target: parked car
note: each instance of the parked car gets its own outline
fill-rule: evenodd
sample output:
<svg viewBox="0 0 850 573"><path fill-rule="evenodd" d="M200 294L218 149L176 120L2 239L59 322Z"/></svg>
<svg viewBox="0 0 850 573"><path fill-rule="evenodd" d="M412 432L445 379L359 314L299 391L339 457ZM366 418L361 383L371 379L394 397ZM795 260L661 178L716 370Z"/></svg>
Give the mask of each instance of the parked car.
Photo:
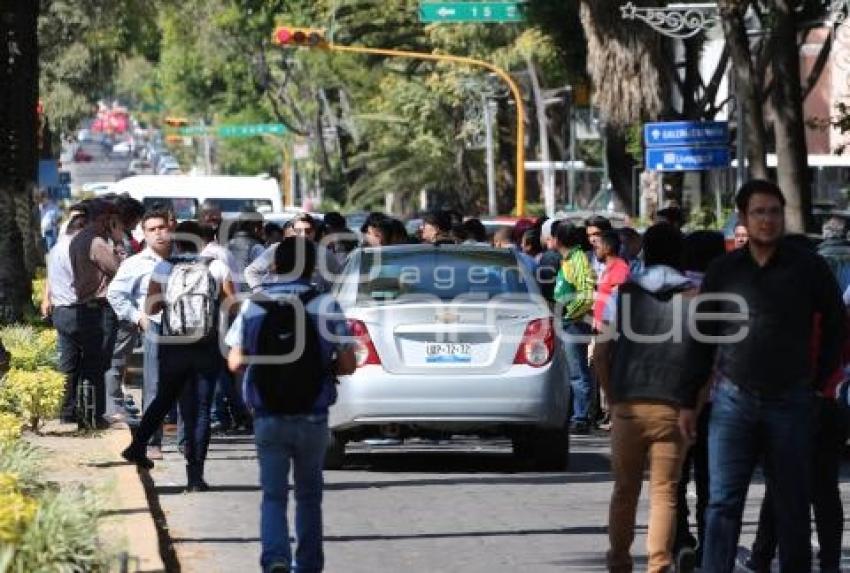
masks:
<svg viewBox="0 0 850 573"><path fill-rule="evenodd" d="M73 155L73 161L81 163L84 162L93 162L93 155L81 148L78 148Z"/></svg>
<svg viewBox="0 0 850 573"><path fill-rule="evenodd" d="M549 309L538 288L512 250L460 245L408 245L354 250L334 291L355 339L358 370L340 380L338 401L330 413L331 438L326 467L337 468L344 464L345 446L348 441L387 437L402 439L417 437L449 439L454 435L507 436L512 440L515 455L532 460L539 469L563 470L568 464L569 436L567 425L570 393L565 361Z"/></svg>

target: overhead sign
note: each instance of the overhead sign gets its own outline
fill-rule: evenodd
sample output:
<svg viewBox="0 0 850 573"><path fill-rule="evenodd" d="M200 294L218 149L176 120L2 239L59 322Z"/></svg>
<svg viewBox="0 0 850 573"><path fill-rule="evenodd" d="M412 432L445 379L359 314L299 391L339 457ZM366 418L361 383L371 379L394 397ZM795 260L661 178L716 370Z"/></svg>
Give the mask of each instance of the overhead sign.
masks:
<svg viewBox="0 0 850 573"><path fill-rule="evenodd" d="M647 147L696 146L712 146L727 145L729 141L729 122L715 121L677 121L675 122L662 122L648 123L644 125L644 139Z"/></svg>
<svg viewBox="0 0 850 573"><path fill-rule="evenodd" d="M723 168L728 168L730 164L730 151L728 147L684 147L648 148L645 153L647 170L658 171L698 171Z"/></svg>
<svg viewBox="0 0 850 573"><path fill-rule="evenodd" d="M267 134L283 135L287 131L283 124L277 123L275 124L247 124L221 125L216 128L216 135L219 137L250 137Z"/></svg>
<svg viewBox="0 0 850 573"><path fill-rule="evenodd" d="M424 2L419 5L420 20L424 23L505 23L520 22L524 20L522 12L522 2Z"/></svg>
<svg viewBox="0 0 850 573"><path fill-rule="evenodd" d="M204 126L197 125L195 126L180 127L178 131L181 136L205 135L210 130Z"/></svg>

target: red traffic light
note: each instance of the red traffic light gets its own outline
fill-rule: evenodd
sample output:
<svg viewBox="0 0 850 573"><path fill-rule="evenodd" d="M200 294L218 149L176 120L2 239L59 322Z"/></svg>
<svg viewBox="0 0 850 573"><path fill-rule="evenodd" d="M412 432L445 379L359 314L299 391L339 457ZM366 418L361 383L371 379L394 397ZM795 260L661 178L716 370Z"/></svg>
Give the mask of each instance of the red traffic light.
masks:
<svg viewBox="0 0 850 573"><path fill-rule="evenodd" d="M275 33L275 39L277 44L283 45L287 44L291 41L292 37L292 33L289 29L285 28L278 28Z"/></svg>
<svg viewBox="0 0 850 573"><path fill-rule="evenodd" d="M323 30L304 28L278 27L273 34L273 42L280 46L311 47L326 47L327 45Z"/></svg>

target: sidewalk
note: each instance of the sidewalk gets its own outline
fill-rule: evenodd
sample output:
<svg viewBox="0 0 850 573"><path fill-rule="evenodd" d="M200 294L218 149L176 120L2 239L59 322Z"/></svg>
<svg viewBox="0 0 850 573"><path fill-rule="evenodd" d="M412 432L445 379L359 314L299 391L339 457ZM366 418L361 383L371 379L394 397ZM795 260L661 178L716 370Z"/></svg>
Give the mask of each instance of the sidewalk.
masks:
<svg viewBox="0 0 850 573"><path fill-rule="evenodd" d="M143 484L135 467L126 463L121 459L120 454L129 441L129 429L109 430L90 435L78 434L72 426L48 423L41 436L31 434L24 437L27 441L45 450L44 476L46 480L60 485L81 484L98 492L104 507L103 517L100 521L100 536L104 544L127 556L127 566L125 570L131 572L157 572L166 570L160 555L158 534ZM121 558L116 561L120 566Z"/></svg>

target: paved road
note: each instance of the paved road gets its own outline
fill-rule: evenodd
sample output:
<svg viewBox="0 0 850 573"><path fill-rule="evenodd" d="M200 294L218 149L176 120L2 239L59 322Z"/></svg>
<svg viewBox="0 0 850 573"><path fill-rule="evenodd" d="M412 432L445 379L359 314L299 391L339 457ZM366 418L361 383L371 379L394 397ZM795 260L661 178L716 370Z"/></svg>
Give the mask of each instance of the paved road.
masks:
<svg viewBox="0 0 850 573"><path fill-rule="evenodd" d="M571 471L564 473L528 473L513 463L508 442L472 440L456 444L418 444L404 448L354 444L351 462L344 471L326 472L325 522L327 570L356 573L395 572L478 572L509 571L538 572L561 571L589 572L604 571L605 531L608 499L612 488L606 436L574 438ZM174 446L166 448L166 459L152 472L183 571L208 573L258 570L259 543L258 534L259 499L256 460L251 436L217 437L211 449L207 475L213 491L203 494L183 494L184 465ZM751 499L745 515L742 543L750 544L764 487L758 483L751 488ZM641 502L635 549L637 571L645 564L646 499ZM845 504L850 500L850 483L843 484ZM850 566L850 549L845 558Z"/></svg>

